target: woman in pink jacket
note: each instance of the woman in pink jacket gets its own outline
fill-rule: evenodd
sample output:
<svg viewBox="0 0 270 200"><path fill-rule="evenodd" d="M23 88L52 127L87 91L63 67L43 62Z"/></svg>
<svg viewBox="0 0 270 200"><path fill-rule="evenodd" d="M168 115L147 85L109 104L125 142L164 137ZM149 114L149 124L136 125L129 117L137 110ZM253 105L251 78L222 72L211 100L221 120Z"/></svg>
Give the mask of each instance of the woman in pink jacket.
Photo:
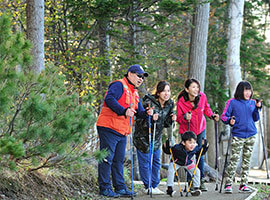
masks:
<svg viewBox="0 0 270 200"><path fill-rule="evenodd" d="M211 119L218 121L219 119L219 115L213 113L207 101L206 95L200 91L200 84L198 80L191 78L186 80L184 86L186 87L181 91L178 96L177 109L177 121L179 125L179 133L182 134L186 131L190 130L194 132L197 136L197 142L200 147L202 145L202 141L206 136L206 120L204 114ZM202 155L198 166L201 172L201 182L200 191L208 191L204 184L204 157ZM188 173L188 180L192 179L191 178Z"/></svg>

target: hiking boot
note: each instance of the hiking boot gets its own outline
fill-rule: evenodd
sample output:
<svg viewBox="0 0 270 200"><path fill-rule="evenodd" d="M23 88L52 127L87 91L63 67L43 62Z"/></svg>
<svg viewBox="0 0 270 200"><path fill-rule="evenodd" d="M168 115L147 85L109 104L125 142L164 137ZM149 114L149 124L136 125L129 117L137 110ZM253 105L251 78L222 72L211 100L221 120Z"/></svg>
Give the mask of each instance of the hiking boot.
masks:
<svg viewBox="0 0 270 200"><path fill-rule="evenodd" d="M131 196L135 197L136 195L136 193L128 190L129 189L121 189L123 190L118 190L114 192L117 194L119 194L120 197L133 197Z"/></svg>
<svg viewBox="0 0 270 200"><path fill-rule="evenodd" d="M110 189L106 189L99 192L99 194L103 196L116 198L120 197L120 195L114 192Z"/></svg>
<svg viewBox="0 0 270 200"><path fill-rule="evenodd" d="M202 192L201 191L199 188L194 188L194 190L190 191L191 195L194 196L200 196Z"/></svg>
<svg viewBox="0 0 270 200"><path fill-rule="evenodd" d="M166 194L157 187L156 188L152 188L152 194L161 195L162 194Z"/></svg>
<svg viewBox="0 0 270 200"><path fill-rule="evenodd" d="M201 179L200 189L203 193L204 192L208 191L208 189L205 185L205 179Z"/></svg>
<svg viewBox="0 0 270 200"><path fill-rule="evenodd" d="M242 185L240 185L239 188L239 192L251 192L251 190L244 184Z"/></svg>
<svg viewBox="0 0 270 200"><path fill-rule="evenodd" d="M226 194L232 194L232 186L230 184L226 184L225 187L224 191L225 191Z"/></svg>
<svg viewBox="0 0 270 200"><path fill-rule="evenodd" d="M172 198L176 192L175 190L174 192L172 186L168 186L166 193L167 191L167 195L170 195Z"/></svg>

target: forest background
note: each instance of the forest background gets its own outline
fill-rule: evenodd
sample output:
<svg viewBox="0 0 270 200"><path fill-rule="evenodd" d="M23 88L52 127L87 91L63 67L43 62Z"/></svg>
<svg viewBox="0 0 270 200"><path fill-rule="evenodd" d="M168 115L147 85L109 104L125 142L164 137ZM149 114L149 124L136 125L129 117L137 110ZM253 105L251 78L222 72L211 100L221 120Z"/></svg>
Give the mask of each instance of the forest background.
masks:
<svg viewBox="0 0 270 200"><path fill-rule="evenodd" d="M95 122L101 107L104 95L110 82L123 77L129 66L136 63L142 65L150 75L144 82L140 89L140 96L152 92L158 80L167 80L171 83L172 97L176 102L177 95L183 88L184 80L193 75L200 80L212 109L222 113L226 101L230 97L229 76L227 59L228 53L228 42L231 36L228 32L230 21L229 8L234 1L162 0L44 0L0 0L0 7L0 112L1 116L0 143L0 166L2 170L12 169L24 173L44 170L48 173L56 169L83 173L85 161L94 164L93 155L99 160L107 153L97 151L98 141L95 129ZM254 90L254 98L262 98L264 103L263 122L267 150L269 155L270 139L269 135L270 125L270 98L268 90L270 86L269 76L270 54L269 18L270 4L269 0L245 0L244 5L240 43L241 70L238 75L252 83ZM201 41L197 39L194 30L199 27L208 27L205 40L205 49ZM214 145L214 125L208 122L207 136ZM208 164L214 168L215 149L210 149L208 155ZM224 141L228 138L228 131L220 122L219 129ZM207 15L197 17L200 9ZM205 61L201 62L197 57L205 55ZM204 55L194 54L194 49L204 53ZM37 30L40 37L32 36Z"/></svg>

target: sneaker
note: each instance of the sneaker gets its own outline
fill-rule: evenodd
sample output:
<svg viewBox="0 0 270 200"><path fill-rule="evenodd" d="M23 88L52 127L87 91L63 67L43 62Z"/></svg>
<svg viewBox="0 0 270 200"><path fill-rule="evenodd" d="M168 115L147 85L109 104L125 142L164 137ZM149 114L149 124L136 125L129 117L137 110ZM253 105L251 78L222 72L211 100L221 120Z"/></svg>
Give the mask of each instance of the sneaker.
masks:
<svg viewBox="0 0 270 200"><path fill-rule="evenodd" d="M201 191L199 188L194 188L194 190L190 191L191 195L194 196L200 196L202 192Z"/></svg>
<svg viewBox="0 0 270 200"><path fill-rule="evenodd" d="M121 189L123 190L118 190L114 192L119 195L121 197L133 197L131 196L135 197L136 195L136 193L134 192L132 192L127 189Z"/></svg>
<svg viewBox="0 0 270 200"><path fill-rule="evenodd" d="M224 190L226 194L232 194L232 186L230 184L226 184L225 186L225 190Z"/></svg>
<svg viewBox="0 0 270 200"><path fill-rule="evenodd" d="M159 195L166 194L157 187L156 188L152 188L152 194Z"/></svg>
<svg viewBox="0 0 270 200"><path fill-rule="evenodd" d="M149 188L147 188L143 190L143 192L144 194L149 195Z"/></svg>
<svg viewBox="0 0 270 200"><path fill-rule="evenodd" d="M167 195L170 195L172 198L176 192L175 190L174 192L172 186L168 186L166 193L167 191Z"/></svg>
<svg viewBox="0 0 270 200"><path fill-rule="evenodd" d="M204 192L208 191L208 189L205 185L205 180L203 179L201 179L201 182L200 189L203 193Z"/></svg>
<svg viewBox="0 0 270 200"><path fill-rule="evenodd" d="M242 185L240 185L239 188L239 192L251 192L251 190L244 184Z"/></svg>
<svg viewBox="0 0 270 200"><path fill-rule="evenodd" d="M120 197L120 195L114 192L110 189L106 189L104 190L99 192L99 194L103 196L116 198Z"/></svg>

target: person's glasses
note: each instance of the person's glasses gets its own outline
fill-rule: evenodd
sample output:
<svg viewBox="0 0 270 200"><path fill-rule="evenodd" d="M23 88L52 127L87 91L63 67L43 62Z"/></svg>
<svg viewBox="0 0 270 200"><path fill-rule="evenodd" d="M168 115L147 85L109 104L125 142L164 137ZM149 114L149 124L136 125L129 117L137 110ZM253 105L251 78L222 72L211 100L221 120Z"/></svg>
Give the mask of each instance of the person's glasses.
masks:
<svg viewBox="0 0 270 200"><path fill-rule="evenodd" d="M138 78L140 78L144 79L144 75L142 74L134 73L136 74Z"/></svg>

